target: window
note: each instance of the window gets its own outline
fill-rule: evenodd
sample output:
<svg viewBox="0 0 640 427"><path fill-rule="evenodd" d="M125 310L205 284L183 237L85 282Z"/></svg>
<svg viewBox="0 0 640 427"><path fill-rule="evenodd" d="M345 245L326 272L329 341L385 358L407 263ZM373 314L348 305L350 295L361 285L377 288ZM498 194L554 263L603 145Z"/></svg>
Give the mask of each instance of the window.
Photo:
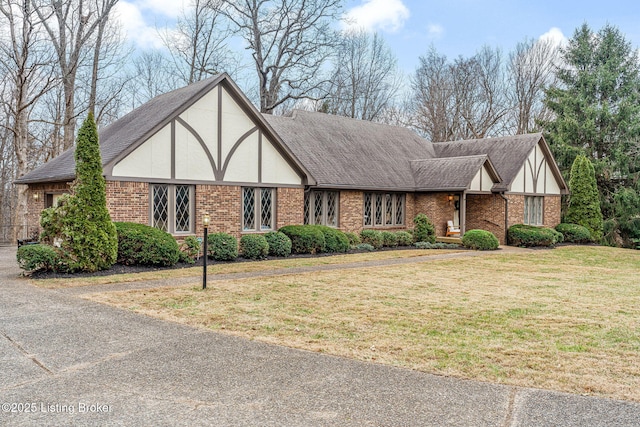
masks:
<svg viewBox="0 0 640 427"><path fill-rule="evenodd" d="M338 216L339 192L327 191L311 191L305 194L304 207L304 223L308 224L325 225L333 227L338 227Z"/></svg>
<svg viewBox="0 0 640 427"><path fill-rule="evenodd" d="M389 193L364 193L364 226L373 226L375 227L404 225L404 206L405 194Z"/></svg>
<svg viewBox="0 0 640 427"><path fill-rule="evenodd" d="M151 225L162 230L173 234L186 233L190 233L194 231L193 217L193 186L185 185L178 185L156 184L151 186Z"/></svg>
<svg viewBox="0 0 640 427"><path fill-rule="evenodd" d="M244 187L242 193L243 209L242 213L243 223L243 231L267 231L275 229L274 222L275 216L274 212L275 206L275 202L274 189L268 188L258 188Z"/></svg>
<svg viewBox="0 0 640 427"><path fill-rule="evenodd" d="M531 225L543 225L543 196L524 196L524 224Z"/></svg>

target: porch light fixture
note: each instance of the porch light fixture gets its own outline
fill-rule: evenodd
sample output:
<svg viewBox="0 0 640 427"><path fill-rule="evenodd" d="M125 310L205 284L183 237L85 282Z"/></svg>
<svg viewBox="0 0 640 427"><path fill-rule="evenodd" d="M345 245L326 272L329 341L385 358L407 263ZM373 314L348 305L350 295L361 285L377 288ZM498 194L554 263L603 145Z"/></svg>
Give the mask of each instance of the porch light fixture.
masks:
<svg viewBox="0 0 640 427"><path fill-rule="evenodd" d="M202 285L203 290L206 289L207 281L207 271L208 249L208 229L210 221L210 217L208 213L205 213L203 219L204 234L203 251L203 287Z"/></svg>
<svg viewBox="0 0 640 427"><path fill-rule="evenodd" d="M38 193L34 193L33 195L33 199L37 201L39 199L39 195Z"/></svg>
<svg viewBox="0 0 640 427"><path fill-rule="evenodd" d="M451 194L450 194L446 197L448 198L448 202L450 203L454 200L454 196Z"/></svg>

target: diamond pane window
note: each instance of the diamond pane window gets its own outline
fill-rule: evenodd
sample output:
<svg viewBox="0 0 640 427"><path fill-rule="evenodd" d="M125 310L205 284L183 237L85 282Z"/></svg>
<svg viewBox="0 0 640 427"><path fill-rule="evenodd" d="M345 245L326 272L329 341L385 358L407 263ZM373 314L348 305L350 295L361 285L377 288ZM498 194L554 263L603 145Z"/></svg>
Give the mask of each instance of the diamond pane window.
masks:
<svg viewBox="0 0 640 427"><path fill-rule="evenodd" d="M184 185L177 185L175 188L175 232L186 232L190 231L190 186Z"/></svg>
<svg viewBox="0 0 640 427"><path fill-rule="evenodd" d="M338 223L337 214L337 204L338 192L326 192L326 225L330 226L337 227Z"/></svg>
<svg viewBox="0 0 640 427"><path fill-rule="evenodd" d="M168 216L169 214L168 185L153 185L153 189L152 226L164 231L168 231Z"/></svg>
<svg viewBox="0 0 640 427"><path fill-rule="evenodd" d="M375 225L383 225L383 205L382 194L376 194L375 197Z"/></svg>
<svg viewBox="0 0 640 427"><path fill-rule="evenodd" d="M528 225L543 225L543 196L525 196L524 201L524 223Z"/></svg>
<svg viewBox="0 0 640 427"><path fill-rule="evenodd" d="M273 210L272 197L273 191L270 189L264 189L264 188L260 190L261 196L261 207L260 211L261 223L261 230L271 230L273 227L272 223L273 215Z"/></svg>
<svg viewBox="0 0 640 427"><path fill-rule="evenodd" d="M304 199L304 224L310 224L310 193L306 193Z"/></svg>
<svg viewBox="0 0 640 427"><path fill-rule="evenodd" d="M314 192L314 224L319 225L323 224L323 192Z"/></svg>
<svg viewBox="0 0 640 427"><path fill-rule="evenodd" d="M404 200L403 195L399 194L396 194L395 197L395 224L398 225L403 225L404 223Z"/></svg>
<svg viewBox="0 0 640 427"><path fill-rule="evenodd" d="M393 225L394 218L393 211L393 199L391 194L385 194L385 224L388 225Z"/></svg>
<svg viewBox="0 0 640 427"><path fill-rule="evenodd" d="M389 226L404 225L405 217L405 213L404 209L405 205L405 195L394 193L364 193L364 226Z"/></svg>
<svg viewBox="0 0 640 427"><path fill-rule="evenodd" d="M256 230L255 217L256 204L255 201L255 188L243 188L243 230Z"/></svg>
<svg viewBox="0 0 640 427"><path fill-rule="evenodd" d="M365 193L364 198L364 225L367 226L371 226L372 224L372 194L370 193Z"/></svg>

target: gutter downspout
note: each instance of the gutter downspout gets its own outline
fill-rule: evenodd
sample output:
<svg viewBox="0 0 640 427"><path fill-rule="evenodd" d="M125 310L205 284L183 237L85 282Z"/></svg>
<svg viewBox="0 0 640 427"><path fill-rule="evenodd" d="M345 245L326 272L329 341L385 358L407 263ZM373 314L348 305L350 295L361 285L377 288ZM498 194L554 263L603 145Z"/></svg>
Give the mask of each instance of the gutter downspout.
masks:
<svg viewBox="0 0 640 427"><path fill-rule="evenodd" d="M506 245L508 242L508 229L509 225L508 224L509 204L509 200L504 194L504 192L499 192L500 196L504 199L505 203L505 221L504 240Z"/></svg>

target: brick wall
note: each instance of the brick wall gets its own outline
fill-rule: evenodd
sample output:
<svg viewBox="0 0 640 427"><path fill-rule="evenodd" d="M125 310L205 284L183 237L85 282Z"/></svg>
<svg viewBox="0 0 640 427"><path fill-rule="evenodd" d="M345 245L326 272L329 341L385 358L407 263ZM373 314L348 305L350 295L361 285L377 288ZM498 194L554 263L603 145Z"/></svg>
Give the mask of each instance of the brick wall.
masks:
<svg viewBox="0 0 640 427"><path fill-rule="evenodd" d="M360 191L341 191L339 197L340 201L339 212L339 227L342 231L359 233L363 228L364 193Z"/></svg>
<svg viewBox="0 0 640 427"><path fill-rule="evenodd" d="M492 232L497 237L501 244L505 244L505 201L500 195L494 194L481 195L469 194L466 197L466 230L476 229L480 229Z"/></svg>
<svg viewBox="0 0 640 427"><path fill-rule="evenodd" d="M142 182L112 181L107 181L106 185L107 205L112 221L119 222L131 222L148 225L150 224L150 207L149 184Z"/></svg>
<svg viewBox="0 0 640 427"><path fill-rule="evenodd" d="M544 199L544 216L543 221L545 227L554 227L561 222L561 196L559 195L556 196L548 195Z"/></svg>
<svg viewBox="0 0 640 427"><path fill-rule="evenodd" d="M201 236L204 232L202 222L205 213L209 213L211 220L209 228L209 233L222 232L230 234L238 238L241 236L242 194L241 187L237 186L196 185L195 193L196 197L195 214L196 234Z"/></svg>
<svg viewBox="0 0 640 427"><path fill-rule="evenodd" d="M31 236L36 233L40 233L40 214L45 208L47 194L55 194L70 193L70 183L53 183L49 184L30 184L27 192L28 196L27 209L27 216L24 224L27 226L27 235Z"/></svg>
<svg viewBox="0 0 640 427"><path fill-rule="evenodd" d="M277 227L278 229L286 225L298 225L304 223L304 213L303 209L304 205L304 188L277 188Z"/></svg>
<svg viewBox="0 0 640 427"><path fill-rule="evenodd" d="M455 211L454 202L448 200L448 193L417 193L415 196L415 201L414 216L418 214L423 213L427 215L434 225L436 232L436 236L445 236L446 233L447 221L453 220ZM412 225L413 216L408 219Z"/></svg>
<svg viewBox="0 0 640 427"><path fill-rule="evenodd" d="M522 224L524 221L524 195L507 194L506 196L509 201L508 210L508 227L509 227L515 224Z"/></svg>

